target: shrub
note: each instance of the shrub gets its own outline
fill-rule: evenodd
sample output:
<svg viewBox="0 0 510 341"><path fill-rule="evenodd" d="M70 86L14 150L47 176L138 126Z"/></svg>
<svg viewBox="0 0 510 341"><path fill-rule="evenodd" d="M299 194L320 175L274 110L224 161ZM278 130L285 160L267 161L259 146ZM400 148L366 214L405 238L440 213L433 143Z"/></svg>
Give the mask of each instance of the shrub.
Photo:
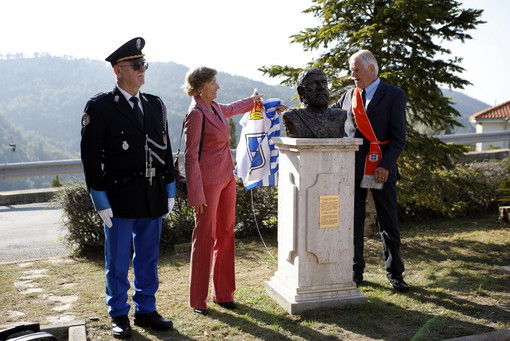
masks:
<svg viewBox="0 0 510 341"><path fill-rule="evenodd" d="M65 232L63 239L68 246L78 252L82 251L86 249L102 247L104 243L104 235L101 218L95 211L84 182L73 180L60 188L56 195L56 200L62 208L63 211L62 222Z"/></svg>
<svg viewBox="0 0 510 341"><path fill-rule="evenodd" d="M442 169L431 171L429 177L423 178L418 177L402 179L399 183L398 199L402 217L407 218L438 217L447 217L451 218L475 214L489 210L498 205L498 189L509 175L509 160L479 163L475 162L466 164L457 163L453 169Z"/></svg>
<svg viewBox="0 0 510 341"><path fill-rule="evenodd" d="M62 221L65 232L63 239L66 244L77 252L93 249L102 248L104 243L103 223L93 206L84 182L75 180L64 184L56 195L56 200L63 210L63 217ZM267 230L276 228L277 214L277 207L276 188L262 187L247 192L243 187L241 182L237 182L237 203L236 210L237 218L236 233L240 236L255 235L257 223L259 228ZM190 241L194 225L194 219L193 208L187 206L185 200L177 199L171 215L163 221L160 248L171 247L176 244ZM257 218L253 217L252 203L252 193L255 214Z"/></svg>
<svg viewBox="0 0 510 341"><path fill-rule="evenodd" d="M427 178L415 176L402 179L399 183L398 200L402 218L457 217L475 214L489 210L498 206L501 195L500 187L510 176L509 160L463 164L459 162L453 169L440 169L430 172ZM62 186L56 197L63 210L63 223L66 233L63 240L78 251L90 248L103 247L104 237L102 221L94 209L87 191L84 182L73 181ZM262 232L276 232L278 208L277 187L258 187L249 191L245 190L241 182L237 180L236 235L241 237L257 235L257 227ZM187 206L185 200L177 199L172 215L163 220L161 248L170 247L178 243L190 242L194 224L193 208Z"/></svg>
<svg viewBox="0 0 510 341"><path fill-rule="evenodd" d="M167 218L163 220L163 230L161 239L161 243L167 246L173 246L173 245L190 241L194 225L194 213L192 207L187 206L186 200L180 199L176 199L176 203L172 211L172 214Z"/></svg>
<svg viewBox="0 0 510 341"><path fill-rule="evenodd" d="M245 190L241 181L237 181L237 188L236 219L236 236L252 236L257 235L257 226L261 231L276 231L277 225L278 203L277 190L277 186L269 187L257 187L250 190Z"/></svg>

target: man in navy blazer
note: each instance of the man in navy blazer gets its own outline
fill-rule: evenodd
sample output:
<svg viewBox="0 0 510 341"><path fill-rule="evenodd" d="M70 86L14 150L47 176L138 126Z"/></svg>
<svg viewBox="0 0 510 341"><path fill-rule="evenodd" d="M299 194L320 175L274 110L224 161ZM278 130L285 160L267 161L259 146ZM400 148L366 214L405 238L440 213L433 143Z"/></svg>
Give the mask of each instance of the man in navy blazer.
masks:
<svg viewBox="0 0 510 341"><path fill-rule="evenodd" d="M363 275L365 264L363 255L364 241L364 228L367 191L370 187L374 199L383 247L383 251L388 280L394 289L400 292L409 292L409 287L403 280L404 265L400 256L400 232L397 211L397 204L396 183L399 178L397 167L397 159L405 146L406 134L406 95L402 89L383 82L378 77L378 62L369 50L361 50L351 56L349 60L351 75L359 92L363 92L363 106L377 141L372 143L378 144L380 149L380 157L374 156L370 147L370 137L363 136L360 117L354 114L353 107L355 88L347 90L333 107L340 108L347 111L347 116L345 124L345 132L347 137L363 138L363 143L355 155L355 188L353 281L359 286L363 280ZM370 161L377 161L372 172L368 171Z"/></svg>

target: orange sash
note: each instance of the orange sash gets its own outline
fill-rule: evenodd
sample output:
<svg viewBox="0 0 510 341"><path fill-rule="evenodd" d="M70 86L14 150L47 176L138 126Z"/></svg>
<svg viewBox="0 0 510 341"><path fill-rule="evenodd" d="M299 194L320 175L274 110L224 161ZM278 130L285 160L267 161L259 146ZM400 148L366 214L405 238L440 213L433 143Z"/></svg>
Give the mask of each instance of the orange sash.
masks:
<svg viewBox="0 0 510 341"><path fill-rule="evenodd" d="M389 140L382 142L378 141L364 108L361 96L361 89L357 86L354 91L354 96L352 103L352 107L356 124L359 130L366 139L370 141L370 148L365 160L364 175L360 187L365 188L369 188L382 189L384 183L376 183L374 177L375 170L378 166L382 158L382 153L380 145L385 145L389 143Z"/></svg>

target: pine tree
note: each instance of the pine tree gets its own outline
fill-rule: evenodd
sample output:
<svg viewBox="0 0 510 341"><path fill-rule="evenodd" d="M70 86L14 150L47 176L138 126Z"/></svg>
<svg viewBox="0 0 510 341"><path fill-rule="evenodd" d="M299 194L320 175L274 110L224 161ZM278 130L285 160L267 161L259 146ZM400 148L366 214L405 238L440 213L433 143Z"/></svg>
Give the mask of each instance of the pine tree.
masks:
<svg viewBox="0 0 510 341"><path fill-rule="evenodd" d="M305 67L318 67L326 73L331 86L330 95L334 101L349 87L354 86L349 73L348 58L360 49L370 50L378 60L380 79L403 89L407 95L408 138L406 148L399 160L402 178L408 180L404 185L404 198L415 198L423 183L440 181L437 177L438 172L453 168L453 161L467 149L463 146L445 144L431 135L446 133L455 125L459 125L454 119L460 115L452 106L450 99L443 96L440 86L461 89L472 83L457 76L465 70L460 65L462 58L451 56L451 50L441 45L446 41L459 40L463 42L473 38L466 32L485 22L479 20L483 10L461 8L461 3L454 0L312 0L312 6L303 12L314 15L321 22L320 26L305 29L291 37L291 42L301 44L305 51L317 51L320 55ZM282 84L293 85L301 69L284 66L265 66L259 70L272 77L284 77Z"/></svg>

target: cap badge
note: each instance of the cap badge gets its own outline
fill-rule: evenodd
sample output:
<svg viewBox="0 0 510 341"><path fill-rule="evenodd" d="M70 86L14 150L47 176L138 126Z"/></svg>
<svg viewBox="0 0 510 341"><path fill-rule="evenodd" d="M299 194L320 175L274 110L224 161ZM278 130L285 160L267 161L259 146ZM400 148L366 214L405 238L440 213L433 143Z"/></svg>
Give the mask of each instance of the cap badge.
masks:
<svg viewBox="0 0 510 341"><path fill-rule="evenodd" d="M126 151L127 150L129 149L129 143L128 145L127 141L123 141L122 144L122 149Z"/></svg>
<svg viewBox="0 0 510 341"><path fill-rule="evenodd" d="M87 126L90 122L90 116L86 113L84 113L82 117L82 125L83 127Z"/></svg>
<svg viewBox="0 0 510 341"><path fill-rule="evenodd" d="M141 39L139 39L141 38L137 39L136 44L136 48L139 50L141 50Z"/></svg>

